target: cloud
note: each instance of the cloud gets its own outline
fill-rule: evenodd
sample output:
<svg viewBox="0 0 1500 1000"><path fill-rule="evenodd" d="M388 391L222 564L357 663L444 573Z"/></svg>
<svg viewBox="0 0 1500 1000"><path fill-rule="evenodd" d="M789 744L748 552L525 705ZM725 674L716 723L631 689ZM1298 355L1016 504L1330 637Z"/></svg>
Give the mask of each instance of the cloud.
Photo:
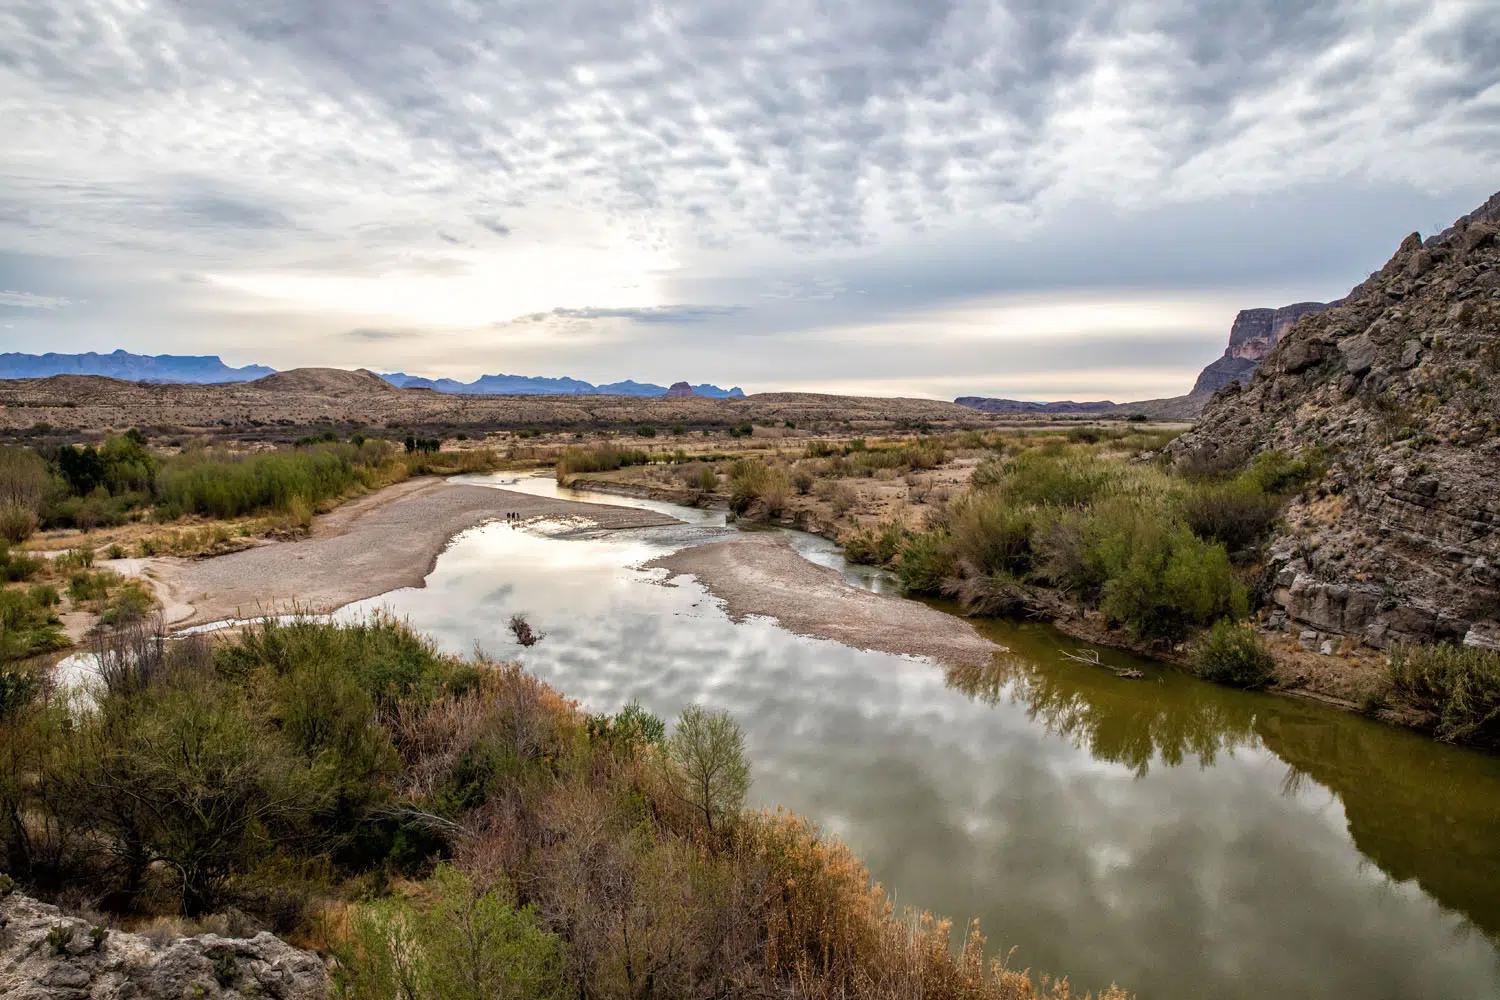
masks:
<svg viewBox="0 0 1500 1000"><path fill-rule="evenodd" d="M26 292L6 290L0 290L0 307L7 307L31 309L54 310L66 307L72 304L70 300L63 297L38 295Z"/></svg>
<svg viewBox="0 0 1500 1000"><path fill-rule="evenodd" d="M574 320L596 320L619 319L635 323L669 324L699 323L744 312L747 307L676 304L648 307L601 308L595 307L573 308L559 307L549 311L524 315L509 322L543 322L555 319Z"/></svg>
<svg viewBox="0 0 1500 1000"><path fill-rule="evenodd" d="M406 330L394 330L371 328L357 328L345 332L344 337L360 341L373 342L408 339L422 336L421 332Z"/></svg>
<svg viewBox="0 0 1500 1000"><path fill-rule="evenodd" d="M1177 292L1236 287L1258 304L1339 294L1389 253L1388 231L1444 224L1488 195L1500 173L1500 29L1493 3L1463 0L1249 0L1236 4L1186 4L1172 0L973 0L655 4L521 0L511 4L273 0L263 4L14 0L0 12L0 90L7 140L0 148L0 246L26 248L29 288L90 258L80 281L111 286L111 307L91 291L93 325L143 348L169 324L123 325L131 297L181 305L154 283L176 273L214 275L191 304L241 316L257 308L244 275L262 276L264 315L283 307L275 291L315 277L382 288L381 307L306 305L295 328L323 330L315 341L262 328L226 349L262 351L268 363L318 347L340 364L352 330L450 324L454 296L439 283L466 281L465 317L495 297L489 316L539 313L555 320L618 320L644 338L681 323L722 351L739 333L863 325L887 313L935 316L975 296L1138 286ZM173 322L242 329L181 307ZM607 281L589 283L602 258L624 262ZM403 338L414 365L436 341Z"/></svg>

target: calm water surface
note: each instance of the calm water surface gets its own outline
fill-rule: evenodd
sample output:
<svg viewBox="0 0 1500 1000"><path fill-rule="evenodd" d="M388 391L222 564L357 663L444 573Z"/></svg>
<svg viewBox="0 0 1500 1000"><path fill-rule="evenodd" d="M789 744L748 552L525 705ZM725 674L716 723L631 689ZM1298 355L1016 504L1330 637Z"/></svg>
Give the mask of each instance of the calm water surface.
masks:
<svg viewBox="0 0 1500 1000"><path fill-rule="evenodd" d="M721 513L561 491L547 478L516 483L526 491L664 509L691 522L686 526L602 533L492 525L459 536L421 589L397 591L351 609L391 608L451 650L514 658L594 711L611 711L634 699L668 719L691 701L729 709L745 725L755 768L754 801L803 811L852 844L898 901L958 918L979 917L994 946L1016 946L1014 964L1068 973L1075 987L1096 989L1115 979L1144 998L1500 997L1500 759L1447 747L1360 718L1283 698L1234 692L1104 649L1104 662L1143 667L1148 679L1133 682L1061 657L1079 645L1045 626L981 623L1011 653L984 669L959 670L791 635L767 620L732 623L694 581L671 585L638 566L662 553L726 531ZM797 533L798 550L866 587L883 587L883 576L843 564L829 542ZM505 626L517 611L548 635L531 650L517 647Z"/></svg>

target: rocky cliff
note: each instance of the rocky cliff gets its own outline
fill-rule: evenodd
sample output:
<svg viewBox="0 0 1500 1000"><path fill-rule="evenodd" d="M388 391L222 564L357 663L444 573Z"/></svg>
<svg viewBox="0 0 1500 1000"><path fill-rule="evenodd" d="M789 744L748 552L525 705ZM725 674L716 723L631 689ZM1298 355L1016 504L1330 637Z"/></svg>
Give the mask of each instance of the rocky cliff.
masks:
<svg viewBox="0 0 1500 1000"><path fill-rule="evenodd" d="M1172 444L1174 462L1230 466L1265 448L1321 452L1329 471L1318 489L1293 501L1273 542L1268 591L1293 620L1313 629L1353 636L1380 647L1398 639L1449 640L1500 646L1500 341L1500 200L1500 193L1445 232L1424 242L1418 233L1408 236L1388 263L1335 307L1305 316L1278 339L1247 384L1230 383L1215 394L1196 427Z"/></svg>
<svg viewBox="0 0 1500 1000"><path fill-rule="evenodd" d="M0 995L11 1000L173 1000L196 997L236 1000L253 997L280 1000L320 1000L328 994L328 976L322 961L312 953L296 949L267 932L241 939L208 934L173 939L110 931L19 894L0 897Z"/></svg>
<svg viewBox="0 0 1500 1000"><path fill-rule="evenodd" d="M1325 310L1338 303L1303 302L1275 309L1259 308L1240 310L1231 328L1229 342L1224 355L1202 370L1192 391L1192 395L1209 394L1234 381L1245 381L1286 332L1304 316Z"/></svg>

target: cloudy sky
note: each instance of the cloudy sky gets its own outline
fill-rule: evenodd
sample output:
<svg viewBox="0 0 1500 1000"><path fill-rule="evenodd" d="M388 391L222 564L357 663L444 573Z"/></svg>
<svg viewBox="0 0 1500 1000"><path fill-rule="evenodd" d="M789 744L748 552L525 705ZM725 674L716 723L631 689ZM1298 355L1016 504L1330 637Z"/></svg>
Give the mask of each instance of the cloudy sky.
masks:
<svg viewBox="0 0 1500 1000"><path fill-rule="evenodd" d="M68 0L0 0L0 350L217 353L233 364L358 366L466 378L494 372L892 394L1124 399L1179 394L1222 348L1237 308L1337 296L1383 262L1408 231L1435 232L1500 188L1500 0L882 0L637 2L633 0Z"/></svg>

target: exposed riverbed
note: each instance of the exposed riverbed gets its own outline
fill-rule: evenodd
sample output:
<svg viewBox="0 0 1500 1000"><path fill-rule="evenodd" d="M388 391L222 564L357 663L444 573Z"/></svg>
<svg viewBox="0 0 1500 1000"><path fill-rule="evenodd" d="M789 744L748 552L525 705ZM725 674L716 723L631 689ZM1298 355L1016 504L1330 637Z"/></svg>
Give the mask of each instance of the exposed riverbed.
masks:
<svg viewBox="0 0 1500 1000"><path fill-rule="evenodd" d="M1105 664L1140 667L1147 679L1130 681L1062 657L1080 645L1045 626L981 621L979 631L1012 651L985 664L950 666L798 635L755 615L736 623L700 584L645 565L687 546L726 538L723 513L561 490L548 478L468 480L546 496L627 505L670 514L686 524L593 533L498 523L464 532L442 553L422 589L402 589L351 607L345 615L389 607L450 650L514 658L594 711L615 710L631 699L668 718L693 701L731 709L747 729L755 774L753 801L806 813L851 843L898 900L962 920L977 915L994 946L1017 946L1015 964L1069 973L1076 988L1097 988L1116 978L1143 998L1250 997L1472 997L1500 995L1500 761L1317 705L1219 688L1116 651L1099 650ZM867 589L886 586L878 571L845 566L831 542L790 532L795 549ZM515 644L505 623L518 611L547 637L529 650Z"/></svg>

